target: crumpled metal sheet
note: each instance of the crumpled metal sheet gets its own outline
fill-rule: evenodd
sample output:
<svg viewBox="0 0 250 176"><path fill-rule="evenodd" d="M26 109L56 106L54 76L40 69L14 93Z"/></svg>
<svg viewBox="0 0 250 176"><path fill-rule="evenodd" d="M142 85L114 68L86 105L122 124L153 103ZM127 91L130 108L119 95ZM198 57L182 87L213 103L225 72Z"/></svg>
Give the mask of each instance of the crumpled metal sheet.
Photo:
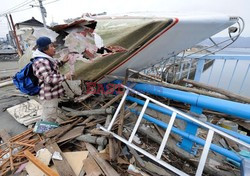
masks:
<svg viewBox="0 0 250 176"><path fill-rule="evenodd" d="M82 53L87 49L93 52L97 50L97 47L92 43L95 41L91 41L86 37L79 33L72 32L67 36L65 38L65 42L64 46L68 47L69 51L72 52Z"/></svg>
<svg viewBox="0 0 250 176"><path fill-rule="evenodd" d="M46 28L38 28L40 29L35 29L33 35L37 40L39 37L46 36L50 38L52 42L55 42L56 40L56 38L59 34L55 32L50 29Z"/></svg>
<svg viewBox="0 0 250 176"><path fill-rule="evenodd" d="M68 28L73 28L78 26L82 26L96 21L93 19L94 20L89 20L82 18L81 19L73 21L73 22L66 24L56 25L50 28L53 29L51 30L58 32L64 30Z"/></svg>

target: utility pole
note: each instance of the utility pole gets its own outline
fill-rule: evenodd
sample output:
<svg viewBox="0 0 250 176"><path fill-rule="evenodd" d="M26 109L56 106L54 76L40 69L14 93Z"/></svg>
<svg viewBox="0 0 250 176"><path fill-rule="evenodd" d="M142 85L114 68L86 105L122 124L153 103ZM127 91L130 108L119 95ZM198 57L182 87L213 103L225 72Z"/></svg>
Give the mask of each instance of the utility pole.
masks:
<svg viewBox="0 0 250 176"><path fill-rule="evenodd" d="M15 47L17 48L16 44L15 46L15 41L13 37L13 33L14 35L13 31L15 30L13 30L10 22L7 14L6 13L6 18L9 26L9 30L10 30L8 35L9 35L10 40L10 44Z"/></svg>
<svg viewBox="0 0 250 176"><path fill-rule="evenodd" d="M42 3L42 0L38 0L39 2L39 4L40 8L43 21L43 22L45 29L47 27L46 24L45 18L47 15L46 9L44 7Z"/></svg>
<svg viewBox="0 0 250 176"><path fill-rule="evenodd" d="M13 21L12 16L13 15L9 14L10 19L13 31L16 42L17 49L18 51L18 55L21 57L23 54L22 50L20 46L20 44L18 38L16 34L15 26Z"/></svg>

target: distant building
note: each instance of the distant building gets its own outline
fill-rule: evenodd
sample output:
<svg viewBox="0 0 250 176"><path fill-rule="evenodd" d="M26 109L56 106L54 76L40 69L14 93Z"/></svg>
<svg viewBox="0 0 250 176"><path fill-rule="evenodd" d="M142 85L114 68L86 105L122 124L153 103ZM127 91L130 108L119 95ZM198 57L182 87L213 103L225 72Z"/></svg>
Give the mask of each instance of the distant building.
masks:
<svg viewBox="0 0 250 176"><path fill-rule="evenodd" d="M15 26L19 40L22 50L25 50L31 45L26 41L27 37L25 34L30 32L27 31L34 31L32 30L42 28L44 27L43 23L37 20L33 17L31 19L21 22L15 24Z"/></svg>
<svg viewBox="0 0 250 176"><path fill-rule="evenodd" d="M15 24L15 27L18 29L30 27L35 27L39 28L44 27L43 23L42 23L34 18L33 16L31 19L18 23Z"/></svg>

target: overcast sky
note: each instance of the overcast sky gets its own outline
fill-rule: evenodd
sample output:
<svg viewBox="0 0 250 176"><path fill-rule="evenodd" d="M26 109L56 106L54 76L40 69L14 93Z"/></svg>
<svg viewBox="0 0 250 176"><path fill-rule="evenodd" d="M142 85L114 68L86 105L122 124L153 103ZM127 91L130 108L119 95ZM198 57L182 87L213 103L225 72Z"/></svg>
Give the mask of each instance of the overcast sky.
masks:
<svg viewBox="0 0 250 176"><path fill-rule="evenodd" d="M62 23L63 19L79 17L84 13L97 13L106 12L109 14L115 14L133 12L140 12L144 11L153 12L185 13L219 13L231 15L241 16L245 20L246 26L242 36L250 37L250 0L181 0L112 0L47 0L43 0L44 5L47 11L47 16L46 20L49 25L52 21ZM30 5L38 6L38 0L1 0L0 15L6 11L22 3L27 4L17 10L28 9L23 11L12 13L14 23L21 22L29 19L33 16L38 20L42 22L42 19L39 7L31 7ZM0 17L0 37L4 37L7 32L7 21L5 17Z"/></svg>

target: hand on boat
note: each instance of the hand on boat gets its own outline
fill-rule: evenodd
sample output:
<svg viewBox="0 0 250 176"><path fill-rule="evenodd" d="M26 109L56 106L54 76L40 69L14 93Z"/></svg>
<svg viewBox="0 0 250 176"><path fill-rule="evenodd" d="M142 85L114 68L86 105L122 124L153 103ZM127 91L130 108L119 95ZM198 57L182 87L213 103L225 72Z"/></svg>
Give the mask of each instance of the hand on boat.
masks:
<svg viewBox="0 0 250 176"><path fill-rule="evenodd" d="M72 80L72 76L74 76L70 73L72 72L69 72L65 74L66 80Z"/></svg>
<svg viewBox="0 0 250 176"><path fill-rule="evenodd" d="M70 53L66 54L62 60L63 63L65 63L69 61L70 57L69 58L69 54Z"/></svg>

